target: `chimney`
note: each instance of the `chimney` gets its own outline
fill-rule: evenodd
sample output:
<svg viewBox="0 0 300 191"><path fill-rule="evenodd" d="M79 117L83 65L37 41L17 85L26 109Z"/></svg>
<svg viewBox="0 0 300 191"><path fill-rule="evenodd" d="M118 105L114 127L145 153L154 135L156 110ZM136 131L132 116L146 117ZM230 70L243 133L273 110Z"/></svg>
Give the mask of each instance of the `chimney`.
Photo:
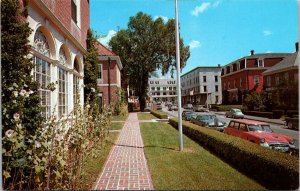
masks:
<svg viewBox="0 0 300 191"><path fill-rule="evenodd" d="M251 52L251 55L254 55L254 50L249 51Z"/></svg>
<svg viewBox="0 0 300 191"><path fill-rule="evenodd" d="M221 66L222 65L218 64L218 67L221 68Z"/></svg>
<svg viewBox="0 0 300 191"><path fill-rule="evenodd" d="M296 42L295 45L296 52L298 52L299 48L298 46L299 46L298 42Z"/></svg>

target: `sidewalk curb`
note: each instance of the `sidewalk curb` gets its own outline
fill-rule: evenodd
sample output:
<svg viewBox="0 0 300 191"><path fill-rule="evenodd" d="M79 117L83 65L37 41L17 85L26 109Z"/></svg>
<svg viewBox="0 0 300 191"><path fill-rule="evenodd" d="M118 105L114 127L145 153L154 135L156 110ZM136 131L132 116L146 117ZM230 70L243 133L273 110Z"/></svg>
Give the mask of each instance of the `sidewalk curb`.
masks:
<svg viewBox="0 0 300 191"><path fill-rule="evenodd" d="M261 121L273 124L282 125L284 125L284 123L275 122L271 122L267 120L260 120L262 119L259 120L257 121ZM243 118L252 120L256 120L258 119L252 119L250 116L250 118L245 115L245 117ZM224 115L226 115L224 113L216 112L215 113L215 114ZM257 117L255 116L254 116L252 117Z"/></svg>

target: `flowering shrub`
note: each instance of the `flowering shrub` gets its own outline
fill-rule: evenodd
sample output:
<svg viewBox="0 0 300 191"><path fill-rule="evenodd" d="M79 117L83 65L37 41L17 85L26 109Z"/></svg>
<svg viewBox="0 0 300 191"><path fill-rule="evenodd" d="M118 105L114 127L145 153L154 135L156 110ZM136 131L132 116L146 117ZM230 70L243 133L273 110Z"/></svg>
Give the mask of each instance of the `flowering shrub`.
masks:
<svg viewBox="0 0 300 191"><path fill-rule="evenodd" d="M69 116L59 119L53 117L47 122L43 128L37 131L35 135L25 138L24 133L24 128L22 122L19 118L19 114L15 114L16 127L6 131L3 140L3 144L10 145L9 150L3 149L3 156L11 159L3 162L3 166L4 184L9 188L14 189L20 186L33 189L74 189L76 185L76 179L80 178L83 173L82 168L85 164L85 157L91 153L96 157L97 151L94 146L96 142L102 142L108 134L108 128L110 124L111 108L104 108L100 114L95 104L90 105L88 103L84 108L78 107ZM31 167L29 172L12 172L13 167L20 167L28 164ZM26 182L22 181L23 173L28 173L28 178L32 181ZM23 153L24 151L26 155L15 160L14 153ZM31 142L30 146L26 146L26 142Z"/></svg>
<svg viewBox="0 0 300 191"><path fill-rule="evenodd" d="M118 100L117 98L117 100L115 104L114 105L114 115L119 115L124 116L128 115L128 106L126 102L125 95L125 91L120 88L118 88L116 92Z"/></svg>

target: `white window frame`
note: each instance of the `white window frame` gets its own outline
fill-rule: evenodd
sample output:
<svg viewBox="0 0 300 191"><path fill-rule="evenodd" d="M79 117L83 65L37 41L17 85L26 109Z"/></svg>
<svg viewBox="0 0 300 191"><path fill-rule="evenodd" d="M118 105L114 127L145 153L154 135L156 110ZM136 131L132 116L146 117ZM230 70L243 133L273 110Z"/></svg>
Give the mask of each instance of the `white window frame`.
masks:
<svg viewBox="0 0 300 191"><path fill-rule="evenodd" d="M259 85L260 83L260 76L256 75L255 77L254 75L254 83L255 85Z"/></svg>
<svg viewBox="0 0 300 191"><path fill-rule="evenodd" d="M57 67L58 85L58 116L59 118L64 117L68 114L68 72L62 68L61 67ZM62 72L63 78L61 78L60 73L61 70ZM62 87L61 89L61 85Z"/></svg>
<svg viewBox="0 0 300 191"><path fill-rule="evenodd" d="M99 68L98 77L96 77L100 80L103 80L103 64L99 64Z"/></svg>
<svg viewBox="0 0 300 191"><path fill-rule="evenodd" d="M258 59L258 67L264 67L264 60L262 59Z"/></svg>

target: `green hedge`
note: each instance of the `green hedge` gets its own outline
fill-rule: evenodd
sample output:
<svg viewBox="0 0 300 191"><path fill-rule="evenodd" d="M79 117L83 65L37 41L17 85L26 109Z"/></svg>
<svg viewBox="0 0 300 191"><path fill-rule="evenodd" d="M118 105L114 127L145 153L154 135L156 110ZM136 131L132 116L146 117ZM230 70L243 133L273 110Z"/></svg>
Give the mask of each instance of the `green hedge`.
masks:
<svg viewBox="0 0 300 191"><path fill-rule="evenodd" d="M244 114L247 115L262 117L271 118L272 120L273 116L273 112L267 112L253 111L243 111Z"/></svg>
<svg viewBox="0 0 300 191"><path fill-rule="evenodd" d="M231 109L241 109L242 111L243 106L241 105L214 105L210 107L212 108L210 109L213 109L219 111L227 111Z"/></svg>
<svg viewBox="0 0 300 191"><path fill-rule="evenodd" d="M159 111L154 111L152 109L150 113L160 119L168 119L168 115L163 112Z"/></svg>
<svg viewBox="0 0 300 191"><path fill-rule="evenodd" d="M183 121L183 132L189 137L209 150L216 155L225 160L225 161L250 177L254 179L269 189L275 190L298 189L299 185L299 160L297 157L264 148L251 142L216 131ZM177 129L178 123L178 119L169 119L170 124Z"/></svg>
<svg viewBox="0 0 300 191"><path fill-rule="evenodd" d="M276 119L282 118L280 117L284 115L284 110L272 110L273 114L273 118Z"/></svg>

